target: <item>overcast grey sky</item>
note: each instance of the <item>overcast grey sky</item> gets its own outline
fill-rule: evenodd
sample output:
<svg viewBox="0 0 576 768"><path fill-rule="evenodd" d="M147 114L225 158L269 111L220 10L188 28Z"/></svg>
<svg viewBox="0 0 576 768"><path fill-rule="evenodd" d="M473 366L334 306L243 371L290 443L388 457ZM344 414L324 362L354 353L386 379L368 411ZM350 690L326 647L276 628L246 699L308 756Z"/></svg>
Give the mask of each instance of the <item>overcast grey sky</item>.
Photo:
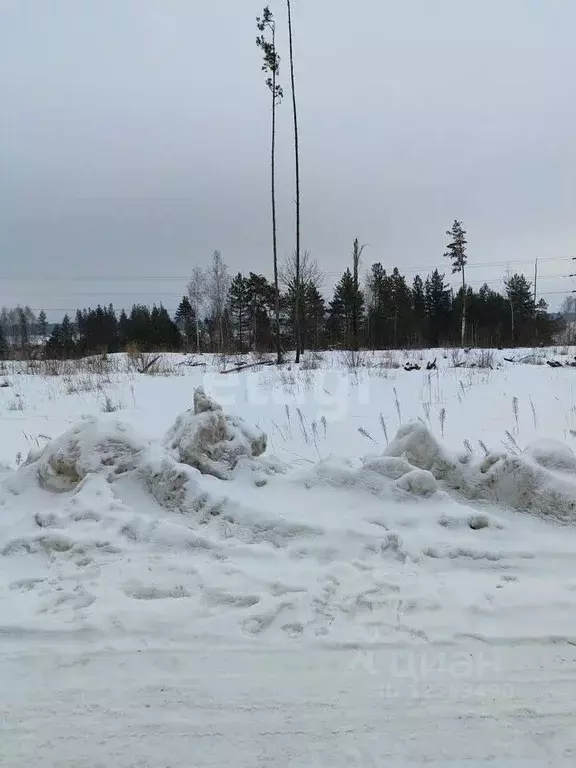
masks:
<svg viewBox="0 0 576 768"><path fill-rule="evenodd" d="M103 301L124 304L155 299L174 309L193 265L207 261L215 248L221 250L231 269L271 273L269 209L269 103L255 43L255 17L263 10L261 0L0 0L0 304L66 310ZM332 280L345 268L354 236L369 245L363 262L403 267L408 277L442 262L446 230L456 216L468 230L470 264L525 261L510 266L531 273L533 258L542 258L540 289L553 306L576 281L559 278L575 268L566 259L576 255L576 2L569 0L294 0L296 69L301 131L303 242ZM279 237L282 254L293 249L294 205L290 101L286 99L279 112ZM285 3L269 0L279 22L283 81L288 94ZM496 289L506 267L498 264L469 270L470 281L490 280Z"/></svg>

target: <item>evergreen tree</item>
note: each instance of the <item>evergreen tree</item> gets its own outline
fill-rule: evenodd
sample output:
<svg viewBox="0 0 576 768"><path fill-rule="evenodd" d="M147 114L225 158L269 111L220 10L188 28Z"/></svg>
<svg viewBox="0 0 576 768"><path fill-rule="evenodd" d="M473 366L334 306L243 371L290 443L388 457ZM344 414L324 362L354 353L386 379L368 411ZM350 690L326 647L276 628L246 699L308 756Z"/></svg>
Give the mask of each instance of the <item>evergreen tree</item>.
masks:
<svg viewBox="0 0 576 768"><path fill-rule="evenodd" d="M118 320L118 340L120 349L125 349L128 344L130 340L130 322L124 309L122 309Z"/></svg>
<svg viewBox="0 0 576 768"><path fill-rule="evenodd" d="M9 354L9 347L4 331L3 325L4 324L0 323L0 360L4 360L8 358Z"/></svg>
<svg viewBox="0 0 576 768"><path fill-rule="evenodd" d="M391 301L392 341L394 348L405 347L410 344L413 327L412 295L410 290L403 275L400 274L399 270L395 267L390 277Z"/></svg>
<svg viewBox="0 0 576 768"><path fill-rule="evenodd" d="M29 329L28 318L27 314L23 308L19 307L17 309L18 315L19 333L20 341L20 345L23 347L27 346L29 342Z"/></svg>
<svg viewBox="0 0 576 768"><path fill-rule="evenodd" d="M432 348L449 341L450 335L451 305L452 301L450 287L444 283L444 274L440 274L436 268L426 280L425 285L425 295L427 320L426 341Z"/></svg>
<svg viewBox="0 0 576 768"><path fill-rule="evenodd" d="M461 346L465 346L466 328L466 292L465 269L467 263L466 246L467 246L466 233L460 221L454 220L452 228L446 232L450 239L446 253L443 255L451 261L452 269L452 274L461 273L462 277L462 289L461 320L461 335L460 340Z"/></svg>
<svg viewBox="0 0 576 768"><path fill-rule="evenodd" d="M196 321L195 312L188 296L184 295L181 300L175 314L175 322L180 331L183 333L186 341L186 346L189 350L192 346L196 331Z"/></svg>
<svg viewBox="0 0 576 768"><path fill-rule="evenodd" d="M314 349L321 349L325 342L325 332L326 310L325 301L317 287L314 283L308 283L304 293L304 299L305 313L303 318L305 325L305 334L308 346Z"/></svg>
<svg viewBox="0 0 576 768"><path fill-rule="evenodd" d="M373 348L386 348L390 342L389 333L391 297L391 281L380 263L376 263L372 266L366 282L368 304L367 321L369 342Z"/></svg>
<svg viewBox="0 0 576 768"><path fill-rule="evenodd" d="M48 334L48 326L47 317L45 311L41 310L38 316L38 320L37 329L38 333L43 340L45 340Z"/></svg>
<svg viewBox="0 0 576 768"><path fill-rule="evenodd" d="M228 300L230 317L231 333L235 348L242 354L247 348L246 342L248 327L249 298L248 294L247 279L239 272L232 281L230 287Z"/></svg>
<svg viewBox="0 0 576 768"><path fill-rule="evenodd" d="M57 359L66 359L74 357L76 352L74 334L74 327L68 315L69 314L65 314L61 323L54 326L52 333L46 347L46 351L48 355Z"/></svg>
<svg viewBox="0 0 576 768"><path fill-rule="evenodd" d="M510 345L523 344L530 339L535 330L535 306L531 284L524 275L516 273L505 281L505 288L508 299L510 312Z"/></svg>
<svg viewBox="0 0 576 768"><path fill-rule="evenodd" d="M422 344L424 339L427 319L426 316L426 300L424 284L420 276L416 275L413 281L412 290L412 308L414 315L414 340L418 345Z"/></svg>
<svg viewBox="0 0 576 768"><path fill-rule="evenodd" d="M249 315L250 345L253 350L268 350L271 346L271 334L270 311L274 305L275 299L274 287L270 285L265 277L251 272L246 283L246 292Z"/></svg>
<svg viewBox="0 0 576 768"><path fill-rule="evenodd" d="M360 322L362 321L364 308L364 298L362 292L356 287L353 275L348 267L335 289L333 299L330 303L329 322L330 334L334 343L347 348L353 348L353 314L356 309Z"/></svg>

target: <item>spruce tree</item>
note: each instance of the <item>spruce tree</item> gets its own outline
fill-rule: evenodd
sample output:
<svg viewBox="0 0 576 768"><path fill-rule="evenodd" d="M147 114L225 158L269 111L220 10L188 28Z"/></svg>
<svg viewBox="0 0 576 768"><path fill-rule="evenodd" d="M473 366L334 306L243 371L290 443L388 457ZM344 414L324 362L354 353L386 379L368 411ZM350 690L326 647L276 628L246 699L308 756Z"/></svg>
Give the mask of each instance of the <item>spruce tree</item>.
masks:
<svg viewBox="0 0 576 768"><path fill-rule="evenodd" d="M411 292L403 275L401 275L397 267L395 267L390 277L391 297L391 310L393 345L394 348L403 347L407 346L410 342L413 325L412 300Z"/></svg>
<svg viewBox="0 0 576 768"><path fill-rule="evenodd" d="M325 301L322 295L314 283L308 283L304 293L305 313L303 318L305 321L305 333L309 346L316 350L322 348L325 342L325 331L326 309Z"/></svg>
<svg viewBox="0 0 576 768"><path fill-rule="evenodd" d="M441 343L446 343L449 339L450 332L451 298L451 292L449 286L444 283L444 273L443 275L436 268L426 280L425 285L425 291L427 322L426 342L431 346L436 348Z"/></svg>
<svg viewBox="0 0 576 768"><path fill-rule="evenodd" d="M329 322L330 332L334 341L341 346L350 349L353 345L353 315L356 310L360 321L363 317L364 299L362 292L356 287L353 275L348 267L335 289L333 299L330 303Z"/></svg>
<svg viewBox="0 0 576 768"><path fill-rule="evenodd" d="M232 336L238 351L242 354L246 349L245 338L247 333L248 321L248 300L247 280L239 271L231 282L229 293L229 307Z"/></svg>
<svg viewBox="0 0 576 768"><path fill-rule="evenodd" d="M368 334L372 348L385 348L388 344L388 328L391 298L390 282L386 272L380 263L374 263L371 268L366 282L368 305L367 318Z"/></svg>
<svg viewBox="0 0 576 768"><path fill-rule="evenodd" d="M512 346L526 343L531 337L535 329L534 317L536 312L531 284L524 275L515 273L505 281L505 288L508 299L510 312L510 342Z"/></svg>

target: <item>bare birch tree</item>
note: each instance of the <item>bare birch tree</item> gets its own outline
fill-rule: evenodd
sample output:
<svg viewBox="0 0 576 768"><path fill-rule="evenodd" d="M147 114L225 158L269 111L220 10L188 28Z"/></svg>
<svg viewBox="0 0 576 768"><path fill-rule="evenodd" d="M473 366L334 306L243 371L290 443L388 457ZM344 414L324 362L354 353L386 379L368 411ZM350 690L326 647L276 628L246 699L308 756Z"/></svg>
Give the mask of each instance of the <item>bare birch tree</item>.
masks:
<svg viewBox="0 0 576 768"><path fill-rule="evenodd" d="M195 312L196 334L196 343L197 353L201 351L200 336L200 331L201 313L205 306L206 298L206 289L207 283L206 270L200 266L196 266L192 271L191 279L188 285L188 295Z"/></svg>

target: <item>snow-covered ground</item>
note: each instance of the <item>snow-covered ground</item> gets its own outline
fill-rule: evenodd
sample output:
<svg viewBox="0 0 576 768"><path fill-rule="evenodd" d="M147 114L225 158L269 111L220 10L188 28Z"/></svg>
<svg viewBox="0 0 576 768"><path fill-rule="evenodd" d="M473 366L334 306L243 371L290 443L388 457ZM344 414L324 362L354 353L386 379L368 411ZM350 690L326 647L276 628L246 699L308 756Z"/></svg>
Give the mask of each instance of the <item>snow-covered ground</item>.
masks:
<svg viewBox="0 0 576 768"><path fill-rule="evenodd" d="M164 767L197 766L492 765L574 765L576 753L571 705L576 659L576 368L547 366L546 361L573 362L576 350L441 351L307 355L302 365L264 366L224 374L238 361L206 356L201 366L182 365L184 357L163 357L164 375L139 374L123 356L70 368L57 377L9 363L0 372L0 716L0 766ZM404 371L407 360L421 369Z"/></svg>

